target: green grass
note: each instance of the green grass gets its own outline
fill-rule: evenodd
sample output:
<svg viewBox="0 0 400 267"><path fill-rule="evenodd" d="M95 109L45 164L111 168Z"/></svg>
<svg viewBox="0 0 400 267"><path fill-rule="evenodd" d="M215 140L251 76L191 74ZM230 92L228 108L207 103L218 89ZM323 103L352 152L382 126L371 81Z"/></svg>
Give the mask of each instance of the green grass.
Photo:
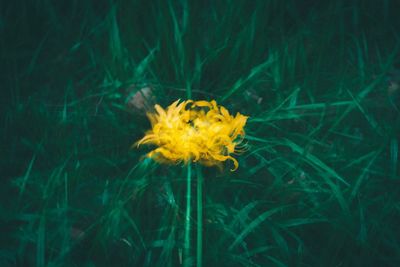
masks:
<svg viewBox="0 0 400 267"><path fill-rule="evenodd" d="M191 265L222 266L400 266L400 189L399 184L400 90L390 91L388 82L400 79L387 74L400 66L400 24L397 1L276 1L146 1L24 1L18 0L0 4L1 112L0 262L0 266L147 266L151 267ZM177 99L214 99L234 113L239 112L250 117L246 126L247 151L237 156L240 167L232 173L228 162L224 169L161 165L143 157L149 148L131 147L151 127L142 110L132 108L132 96L139 92L151 104L157 103L165 107ZM151 88L152 97L139 91L146 87Z"/></svg>

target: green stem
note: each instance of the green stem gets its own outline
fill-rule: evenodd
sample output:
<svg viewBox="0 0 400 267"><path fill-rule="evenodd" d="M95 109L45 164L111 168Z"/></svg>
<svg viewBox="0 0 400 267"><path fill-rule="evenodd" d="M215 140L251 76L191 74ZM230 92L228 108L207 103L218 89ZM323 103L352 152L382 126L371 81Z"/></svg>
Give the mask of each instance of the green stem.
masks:
<svg viewBox="0 0 400 267"><path fill-rule="evenodd" d="M197 253L196 257L197 267L201 267L202 265L202 233L203 211L203 178L200 165L197 165Z"/></svg>
<svg viewBox="0 0 400 267"><path fill-rule="evenodd" d="M191 265L190 262L190 251L191 247L190 243L191 243L190 235L191 227L190 223L191 205L191 163L189 160L187 167L187 179L186 206L186 211L184 224L185 224L184 246L184 254L183 265L184 267L188 267Z"/></svg>
<svg viewBox="0 0 400 267"><path fill-rule="evenodd" d="M186 87L186 95L187 99L191 99L192 97L192 93L191 86L189 82L187 82Z"/></svg>

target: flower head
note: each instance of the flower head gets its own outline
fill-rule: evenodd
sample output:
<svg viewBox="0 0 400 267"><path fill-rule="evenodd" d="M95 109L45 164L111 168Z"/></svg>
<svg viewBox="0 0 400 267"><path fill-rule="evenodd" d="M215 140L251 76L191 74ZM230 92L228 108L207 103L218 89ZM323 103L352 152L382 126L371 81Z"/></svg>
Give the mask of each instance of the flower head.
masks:
<svg viewBox="0 0 400 267"><path fill-rule="evenodd" d="M231 160L234 165L234 170L238 169L238 161L230 155L240 151L236 148L242 141L245 133L244 128L248 117L238 113L234 116L230 115L227 109L222 106L217 105L215 100L209 101L197 101L189 100L181 102L177 100L164 110L161 106L155 104L155 112L147 114L150 120L152 127L141 140L136 143L138 146L142 144L152 144L158 146L146 155L161 163L188 163L189 161L198 162L207 166L219 166L223 161Z"/></svg>

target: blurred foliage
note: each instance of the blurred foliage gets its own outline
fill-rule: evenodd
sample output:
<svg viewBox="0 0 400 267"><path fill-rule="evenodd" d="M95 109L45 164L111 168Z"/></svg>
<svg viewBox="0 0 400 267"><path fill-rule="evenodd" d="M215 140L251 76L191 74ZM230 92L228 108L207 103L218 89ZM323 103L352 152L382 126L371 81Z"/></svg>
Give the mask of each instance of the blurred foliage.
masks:
<svg viewBox="0 0 400 267"><path fill-rule="evenodd" d="M314 0L220 1L84 1L16 0L0 2L0 90L1 138L0 169L2 184L0 188L0 266L179 266L182 252L186 169L182 166L159 165L143 157L147 149L131 149L131 145L142 137L149 126L144 109L157 102L164 107L179 98L214 99L231 110L250 116L246 131L249 150L238 157L240 168L235 172L203 167L204 182L204 266L400 266L400 191L399 143L400 129L399 2L394 0L370 1L318 1Z"/></svg>

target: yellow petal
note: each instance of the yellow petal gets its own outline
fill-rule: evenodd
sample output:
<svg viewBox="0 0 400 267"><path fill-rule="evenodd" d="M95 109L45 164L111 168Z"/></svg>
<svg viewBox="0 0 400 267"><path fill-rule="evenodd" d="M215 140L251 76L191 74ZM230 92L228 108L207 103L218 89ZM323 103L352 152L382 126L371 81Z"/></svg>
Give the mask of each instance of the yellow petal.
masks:
<svg viewBox="0 0 400 267"><path fill-rule="evenodd" d="M193 102L194 106L201 107L211 107L211 104L209 102L202 100L198 101L195 101L194 104Z"/></svg>

